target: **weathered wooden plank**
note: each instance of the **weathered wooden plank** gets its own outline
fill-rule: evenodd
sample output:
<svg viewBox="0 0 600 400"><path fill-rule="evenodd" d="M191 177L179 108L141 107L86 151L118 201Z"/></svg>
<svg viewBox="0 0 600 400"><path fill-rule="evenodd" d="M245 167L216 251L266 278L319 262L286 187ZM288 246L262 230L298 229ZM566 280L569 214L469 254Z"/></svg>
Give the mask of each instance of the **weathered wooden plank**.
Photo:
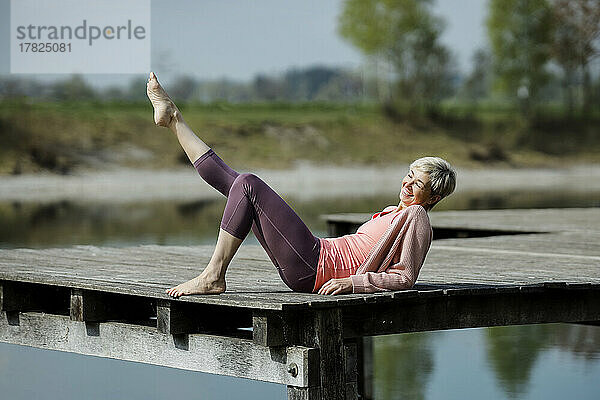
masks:
<svg viewBox="0 0 600 400"><path fill-rule="evenodd" d="M431 212L430 216L433 227L497 229L534 232L596 231L600 217L600 208L564 208L562 209L520 209L453 211Z"/></svg>
<svg viewBox="0 0 600 400"><path fill-rule="evenodd" d="M196 274L199 266L210 256L211 246L198 248L178 247L142 246L124 249L97 248L86 246L72 249L19 250L5 250L0 253L0 278L17 280L84 289L143 296L168 300L164 289ZM592 246L584 253L577 248L578 254L564 254L560 258L546 252L533 253L519 249L507 252L491 245L507 242L507 246L516 243L514 239L496 238L495 242L472 239L452 242L457 244L434 245L421 272L419 283L440 284L458 284L463 283L495 285L502 284L524 285L556 280L578 283L600 283L600 269ZM358 304L367 298L371 301L381 301L375 296L343 296L335 298L307 294L293 293L285 287L261 248L257 246L243 246L228 274L228 292L219 296L187 296L178 300L182 302L276 310L305 308L331 307ZM549 247L559 242L555 237L540 235L530 242L540 249L546 236ZM577 232L568 232L568 244L575 243ZM474 240L478 240L476 248L468 247Z"/></svg>
<svg viewBox="0 0 600 400"><path fill-rule="evenodd" d="M291 386L287 386L287 400L321 400L322 398L321 391L321 387L313 387L303 388Z"/></svg>
<svg viewBox="0 0 600 400"><path fill-rule="evenodd" d="M210 246L202 247L198 250L199 258L193 258L186 247L165 248L163 254L157 256L157 246L142 246L126 250L89 248L62 249L61 253L53 249L34 251L26 251L22 249L5 251L0 258L0 277L93 290L100 288L106 291L136 295L144 295L166 299L165 289L197 274L198 265L203 263L203 256L208 263ZM262 260L253 259L237 267L232 265L231 272L237 269L239 273L230 273L231 277L228 281L229 293L219 296L187 297L180 300L186 302L199 302L211 304L243 305L266 309L282 309L282 302L265 293L282 292L291 292L281 281L275 269L265 255L260 255ZM240 256L256 257L256 251L265 252L257 246L251 246L250 251L242 249ZM156 263L166 259L172 264L162 270L156 268ZM296 304L305 302L300 300L290 302ZM185 267L185 263L194 267ZM177 257L179 249L182 254Z"/></svg>
<svg viewBox="0 0 600 400"><path fill-rule="evenodd" d="M346 384L346 388L345 399L348 400L355 400L359 399L358 389L357 384L356 382L347 382Z"/></svg>
<svg viewBox="0 0 600 400"><path fill-rule="evenodd" d="M467 240L461 239L446 239L437 241L433 244L438 248L452 247L487 249L491 251L508 251L508 254L514 254L525 253L530 256L543 257L557 256L562 257L566 256L594 260L598 262L600 258L600 234L595 234L591 232L560 232L562 233L514 235L480 238L471 238Z"/></svg>
<svg viewBox="0 0 600 400"><path fill-rule="evenodd" d="M593 257L571 257L567 255L558 258L555 254L534 254L527 252L498 250L486 248L476 248L441 246L434 244L429 253L420 274L418 282L432 284L458 284L465 283L495 285L525 285L545 282L560 281L572 283L600 283L600 261Z"/></svg>
<svg viewBox="0 0 600 400"><path fill-rule="evenodd" d="M587 208L579 209L572 208L568 209L533 209L521 210L517 209L454 211L430 212L430 218L433 229L439 233L446 231L483 232L487 231L491 233L511 232L580 232L597 231L597 227L600 223L600 210L596 208ZM353 232L362 224L371 218L371 214L345 214L341 213L321 216L327 221L333 236Z"/></svg>
<svg viewBox="0 0 600 400"><path fill-rule="evenodd" d="M211 247L188 248L180 247L141 246L125 249L95 248L88 245L71 249L32 250L28 249L6 250L0 253L0 278L67 287L141 296L167 300L164 289L197 273L197 266L209 258ZM587 234L569 232L549 235L523 236L522 245L543 249L538 252L516 247L518 240L514 238L475 239L448 241L434 245L422 270L418 283L434 284L526 285L557 280L573 283L600 283L600 264L597 246L583 242ZM368 302L386 301L386 295L347 295L334 298L309 294L293 293L285 287L261 248L257 246L243 246L228 275L228 292L219 296L186 296L177 301L182 302L273 310L347 306ZM573 247L577 254L567 254L567 249ZM394 297L408 295L399 291ZM554 246L554 252L546 251Z"/></svg>
<svg viewBox="0 0 600 400"><path fill-rule="evenodd" d="M309 379L315 376L315 372L308 369L315 368L318 377L318 364L313 361L318 358L318 350L300 346L272 349L256 345L250 340L197 334L188 335L185 349L177 343L177 338L159 333L155 328L126 324L118 322L99 323L97 335L89 336L84 323L71 321L69 317L36 313L21 313L19 326L9 325L4 311L0 316L0 341L14 344L145 363L201 372L260 380L301 387L308 387L311 383ZM288 370L291 363L296 365L297 371L294 377Z"/></svg>
<svg viewBox="0 0 600 400"><path fill-rule="evenodd" d="M358 347L355 341L345 342L344 346L345 370L346 393L345 395L347 400L354 400L358 399Z"/></svg>

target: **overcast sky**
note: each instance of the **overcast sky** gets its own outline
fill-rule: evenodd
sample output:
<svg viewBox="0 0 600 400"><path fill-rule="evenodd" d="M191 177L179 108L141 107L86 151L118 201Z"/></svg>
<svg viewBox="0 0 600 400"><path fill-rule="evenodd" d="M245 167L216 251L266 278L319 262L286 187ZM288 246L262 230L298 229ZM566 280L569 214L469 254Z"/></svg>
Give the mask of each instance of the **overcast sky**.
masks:
<svg viewBox="0 0 600 400"><path fill-rule="evenodd" d="M355 68L360 66L364 60L360 52L342 39L337 33L337 20L343 5L343 0L260 0L252 1L230 0L152 0L152 24L151 28L152 50L152 69L165 79L178 75L187 74L200 78L213 79L225 77L237 80L247 80L259 73L275 73L282 72L291 67L303 67L317 64ZM445 19L448 25L441 40L455 53L460 69L468 72L473 51L485 44L485 33L484 22L488 0L437 0L433 11ZM7 75L9 68L9 0L0 0L0 13L2 20L0 27L0 71ZM133 75L87 75L94 84L104 85L111 82L127 82ZM65 78L59 75L47 75L40 78L48 79Z"/></svg>

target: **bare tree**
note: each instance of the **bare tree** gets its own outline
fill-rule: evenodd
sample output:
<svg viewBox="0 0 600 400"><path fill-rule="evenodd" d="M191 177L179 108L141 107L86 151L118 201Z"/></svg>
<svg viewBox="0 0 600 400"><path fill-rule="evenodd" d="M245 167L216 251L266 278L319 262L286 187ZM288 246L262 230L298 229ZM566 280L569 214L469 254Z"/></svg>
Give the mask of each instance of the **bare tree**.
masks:
<svg viewBox="0 0 600 400"><path fill-rule="evenodd" d="M338 30L342 36L368 56L382 61L393 66L398 88L392 93L396 96L395 100L405 103L414 108L436 106L443 99L453 94L454 88L453 78L455 74L452 53L440 40L444 25L443 19L434 15L432 11L433 0L347 0L344 4L339 20Z"/></svg>
<svg viewBox="0 0 600 400"><path fill-rule="evenodd" d="M600 55L600 0L555 0L553 4L553 15L556 27L553 44L553 55L558 64L563 68L564 74L563 86L566 91L566 98L570 113L574 108L573 87L578 76L580 75L583 93L583 113L589 113L592 100L592 89L590 67L591 62Z"/></svg>
<svg viewBox="0 0 600 400"><path fill-rule="evenodd" d="M551 7L548 0L489 0L489 12L486 23L493 57L492 61L495 75L494 88L506 93L510 98L519 102L523 115L529 117L531 107L538 103L540 89L548 82L549 76L547 66L551 58L550 50L553 30Z"/></svg>

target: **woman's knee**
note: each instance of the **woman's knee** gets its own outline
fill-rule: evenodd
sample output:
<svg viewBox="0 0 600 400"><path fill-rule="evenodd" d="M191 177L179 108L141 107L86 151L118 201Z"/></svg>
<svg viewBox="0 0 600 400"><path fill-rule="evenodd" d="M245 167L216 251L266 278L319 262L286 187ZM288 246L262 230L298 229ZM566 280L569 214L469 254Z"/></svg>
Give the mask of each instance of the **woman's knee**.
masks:
<svg viewBox="0 0 600 400"><path fill-rule="evenodd" d="M244 173L237 176L233 183L232 187L252 188L256 187L261 184L263 184L262 180L254 174L250 173Z"/></svg>

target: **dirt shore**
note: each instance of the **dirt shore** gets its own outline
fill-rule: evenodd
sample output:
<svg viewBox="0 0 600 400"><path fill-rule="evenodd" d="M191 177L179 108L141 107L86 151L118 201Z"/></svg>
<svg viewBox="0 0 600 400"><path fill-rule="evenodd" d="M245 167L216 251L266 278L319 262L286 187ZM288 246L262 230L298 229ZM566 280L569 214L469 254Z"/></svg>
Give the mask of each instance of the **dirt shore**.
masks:
<svg viewBox="0 0 600 400"><path fill-rule="evenodd" d="M188 200L217 198L221 195L201 180L192 167L173 170L144 170L122 169L99 172L90 172L64 176L43 174L0 177L0 201L47 202L65 200L108 202L131 202L165 200ZM308 164L298 164L295 168L287 170L267 170L253 171L274 187L280 194L303 200L349 196L356 197L383 194L396 195L407 165L402 165L378 168L368 166L347 168L341 167L318 167ZM473 191L492 192L512 190L521 192L549 190L583 192L600 192L600 165L581 165L559 169L500 169L458 170L458 180L457 192L469 192Z"/></svg>

